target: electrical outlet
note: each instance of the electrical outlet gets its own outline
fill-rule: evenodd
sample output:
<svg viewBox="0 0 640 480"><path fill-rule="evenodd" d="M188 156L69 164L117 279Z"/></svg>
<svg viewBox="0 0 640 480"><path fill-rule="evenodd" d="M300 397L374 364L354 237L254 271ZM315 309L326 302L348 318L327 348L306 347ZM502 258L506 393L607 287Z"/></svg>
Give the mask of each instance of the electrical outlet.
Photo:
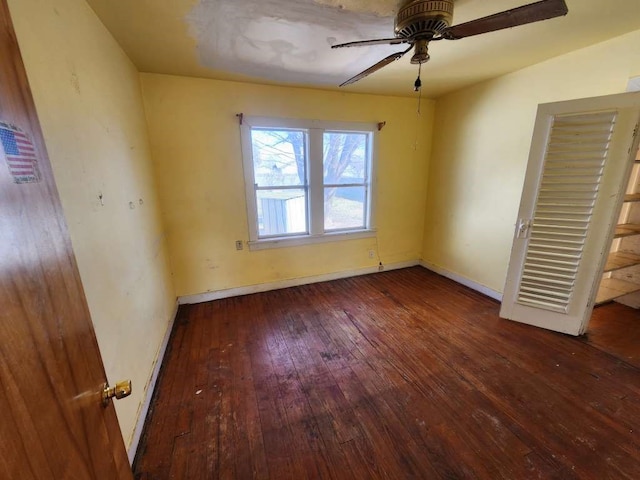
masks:
<svg viewBox="0 0 640 480"><path fill-rule="evenodd" d="M380 272L384 271L384 267L382 263L383 262L380 262L378 267L378 271Z"/></svg>
<svg viewBox="0 0 640 480"><path fill-rule="evenodd" d="M241 240L237 240L235 243L236 250L241 251L239 250L243 250L243 241Z"/></svg>
<svg viewBox="0 0 640 480"><path fill-rule="evenodd" d="M368 255L369 259L373 259L375 256L375 251L372 249L371 248L368 252Z"/></svg>

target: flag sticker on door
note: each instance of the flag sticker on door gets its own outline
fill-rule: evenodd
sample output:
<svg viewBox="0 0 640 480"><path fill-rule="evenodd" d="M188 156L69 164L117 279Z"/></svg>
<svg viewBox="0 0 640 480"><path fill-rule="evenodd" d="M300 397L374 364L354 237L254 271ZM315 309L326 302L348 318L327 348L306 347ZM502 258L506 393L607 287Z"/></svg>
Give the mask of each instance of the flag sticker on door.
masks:
<svg viewBox="0 0 640 480"><path fill-rule="evenodd" d="M13 178L14 182L18 184L39 182L40 178L35 147L28 135L20 128L8 123L0 122L0 144L4 153L4 158L9 171Z"/></svg>

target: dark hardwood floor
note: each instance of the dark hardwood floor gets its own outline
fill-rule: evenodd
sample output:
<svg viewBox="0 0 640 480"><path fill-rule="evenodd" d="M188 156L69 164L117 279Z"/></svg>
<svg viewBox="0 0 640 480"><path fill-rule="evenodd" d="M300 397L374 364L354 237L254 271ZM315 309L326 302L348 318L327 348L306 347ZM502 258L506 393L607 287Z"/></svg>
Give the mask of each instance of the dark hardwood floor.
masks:
<svg viewBox="0 0 640 480"><path fill-rule="evenodd" d="M587 334L583 339L590 344L607 352L628 363L640 368L640 311L615 303L611 303L595 309L590 322Z"/></svg>
<svg viewBox="0 0 640 480"><path fill-rule="evenodd" d="M180 308L135 466L136 479L215 479L220 478L325 479L457 479L640 479L640 369L609 352L592 337L578 339L499 319L499 303L419 267L217 301Z"/></svg>

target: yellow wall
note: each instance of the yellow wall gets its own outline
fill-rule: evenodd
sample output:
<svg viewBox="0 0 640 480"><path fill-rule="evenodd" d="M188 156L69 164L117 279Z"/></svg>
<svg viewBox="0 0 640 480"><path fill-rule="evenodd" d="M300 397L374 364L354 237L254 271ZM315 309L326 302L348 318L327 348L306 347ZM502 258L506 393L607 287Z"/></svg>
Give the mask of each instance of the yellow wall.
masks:
<svg viewBox="0 0 640 480"><path fill-rule="evenodd" d="M150 137L177 292L180 296L376 266L379 259L369 259L368 250L378 248L381 261L386 264L419 260L421 250L428 156L430 149L433 102L423 100L421 117L417 118L417 99L361 95L149 74L142 74L142 82ZM365 239L258 251L235 251L235 240L249 240L239 129L236 113L251 115L363 122L388 122L379 136L377 216L378 239ZM414 149L418 132L418 149Z"/></svg>
<svg viewBox="0 0 640 480"><path fill-rule="evenodd" d="M55 175L101 352L109 381L132 378L134 389L132 397L116 403L116 407L124 438L130 441L148 380L175 304L175 299L151 165L138 73L134 67L83 0L10 0L9 4Z"/></svg>
<svg viewBox="0 0 640 480"><path fill-rule="evenodd" d="M426 262L500 292L503 290L536 112L539 103L605 95L624 92L629 78L640 74L640 30L585 49L580 50L440 98L436 106L433 150L430 165L427 195L423 257Z"/></svg>

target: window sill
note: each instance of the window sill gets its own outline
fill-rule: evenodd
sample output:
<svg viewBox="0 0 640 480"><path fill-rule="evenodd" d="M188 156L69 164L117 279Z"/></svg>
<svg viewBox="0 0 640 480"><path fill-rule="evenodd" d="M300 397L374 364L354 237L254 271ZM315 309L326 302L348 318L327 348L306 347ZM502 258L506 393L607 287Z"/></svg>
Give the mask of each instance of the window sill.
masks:
<svg viewBox="0 0 640 480"><path fill-rule="evenodd" d="M312 236L308 235L292 237L287 237L263 239L255 241L248 241L250 251L262 250L275 248L292 247L305 245L316 244L340 241L353 240L367 238L371 238L376 236L376 230L357 230L359 231L338 232Z"/></svg>

